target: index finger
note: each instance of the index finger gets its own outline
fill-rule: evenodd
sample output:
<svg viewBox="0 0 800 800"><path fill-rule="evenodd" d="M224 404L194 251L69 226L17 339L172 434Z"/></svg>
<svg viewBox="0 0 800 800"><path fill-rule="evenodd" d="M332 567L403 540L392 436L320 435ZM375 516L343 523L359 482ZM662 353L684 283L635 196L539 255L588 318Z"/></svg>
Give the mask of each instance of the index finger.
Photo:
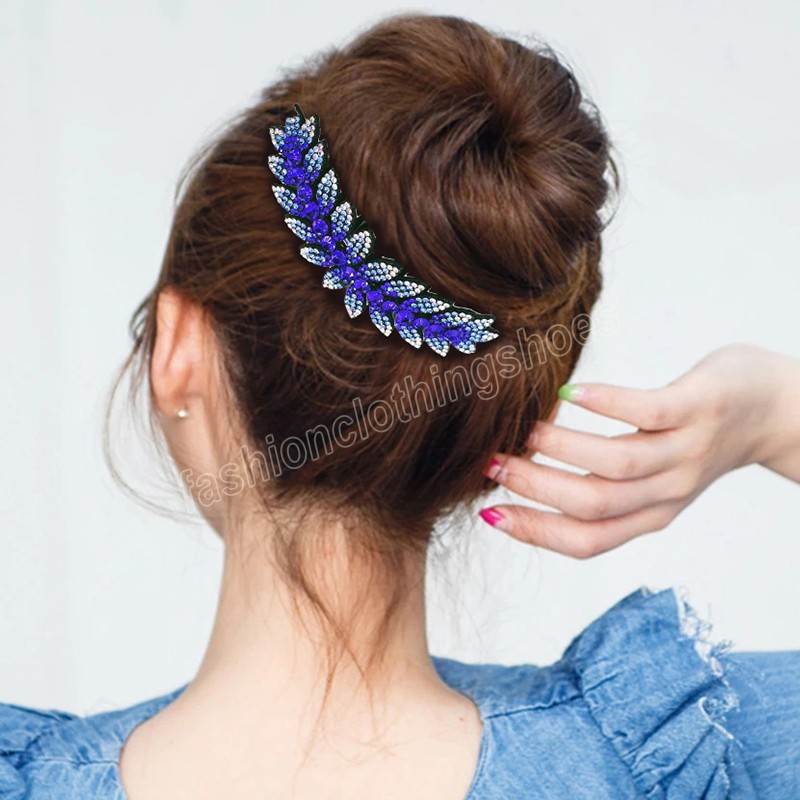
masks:
<svg viewBox="0 0 800 800"><path fill-rule="evenodd" d="M573 404L610 418L629 423L644 431L653 431L666 430L677 427L689 421L690 411L680 393L680 389L672 385L655 389L637 389L601 383L583 383L581 384L566 384L559 389L559 397Z"/></svg>

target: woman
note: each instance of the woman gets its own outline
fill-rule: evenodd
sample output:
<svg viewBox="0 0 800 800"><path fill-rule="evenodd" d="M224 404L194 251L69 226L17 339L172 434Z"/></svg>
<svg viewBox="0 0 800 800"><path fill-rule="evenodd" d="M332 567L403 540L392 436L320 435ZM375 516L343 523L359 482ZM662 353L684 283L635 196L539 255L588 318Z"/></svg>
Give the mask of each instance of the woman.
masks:
<svg viewBox="0 0 800 800"><path fill-rule="evenodd" d="M10 705L0 706L0 798L13 798L387 798L477 798L790 797L799 795L800 653L734 654L704 642L694 612L670 590L630 594L575 637L559 663L546 667L466 664L428 654L424 604L425 555L437 521L483 498L497 483L562 511L562 516L510 505L482 510L483 518L519 538L583 558L663 525L718 475L752 460L799 479L800 427L791 421L800 378L794 361L753 348L726 349L665 390L645 393L596 385L561 390L565 398L639 426L637 434L606 441L553 425L559 390L575 367L598 293L603 215L616 175L604 126L567 68L546 48L525 47L457 17L405 14L386 19L342 48L283 75L199 157L179 199L160 277L137 314L130 375L148 385L153 412L189 492L225 545L224 573L213 630L198 672L184 687L129 708L89 717ZM296 220L287 229L280 185L298 188L287 169L301 117L286 117L294 105L319 115L340 182L388 255L465 312L464 330L489 332L489 314L501 336L482 338L479 352L452 327L433 335L434 305L403 327L398 307L327 260L326 286L347 289L348 311L382 309L391 323L388 337L376 329L384 318L349 319L339 293L322 290L319 270L298 255L297 231L316 241ZM536 450L591 471L582 478L529 461ZM313 166L298 149L295 164Z"/></svg>

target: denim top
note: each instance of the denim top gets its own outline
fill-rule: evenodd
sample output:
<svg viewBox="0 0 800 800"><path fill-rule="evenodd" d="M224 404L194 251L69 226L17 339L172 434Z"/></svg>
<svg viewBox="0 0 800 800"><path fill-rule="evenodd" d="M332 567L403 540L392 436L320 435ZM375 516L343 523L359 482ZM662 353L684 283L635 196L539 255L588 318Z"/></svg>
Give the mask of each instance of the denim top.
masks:
<svg viewBox="0 0 800 800"><path fill-rule="evenodd" d="M484 723L478 762L466 800L518 800L541 797L574 800L625 800L629 798L737 798L757 797L735 739L725 727L726 713L737 705L737 696L725 676L725 651L730 644L711 645L705 638L708 627L674 588L655 591L643 587L626 596L575 636L559 660L549 666L474 664L433 656L434 667L448 685L473 699ZM92 798L96 800L126 800L117 766L122 747L132 729L167 705L186 688L186 684L173 691L126 708L84 716L58 710L0 704L0 799L7 800L59 800L63 798Z"/></svg>

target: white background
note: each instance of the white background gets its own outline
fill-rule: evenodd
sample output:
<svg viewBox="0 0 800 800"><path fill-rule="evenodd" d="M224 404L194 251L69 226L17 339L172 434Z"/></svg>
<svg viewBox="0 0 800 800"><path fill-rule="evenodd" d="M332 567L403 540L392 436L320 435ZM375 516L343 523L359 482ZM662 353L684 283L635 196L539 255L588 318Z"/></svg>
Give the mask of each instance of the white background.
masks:
<svg viewBox="0 0 800 800"><path fill-rule="evenodd" d="M169 691L190 678L202 654L215 606L221 549L210 532L143 511L115 487L102 461L100 433L106 390L128 347L126 319L156 278L169 224L175 180L186 159L213 129L276 77L278 66L340 42L397 7L382 4L151 1L121 3L5 0L0 55L2 82L2 464L0 580L0 700L88 713ZM732 340L752 340L800 357L797 310L800 281L798 106L800 7L794 0L755 3L633 0L492 2L437 3L424 9L467 16L508 35L540 34L566 56L603 112L625 169L625 197L606 241L606 287L597 315L611 323L587 350L576 378L652 387L673 379L709 350ZM434 653L470 660L550 662L585 624L637 586L685 586L696 609L714 623L714 637L732 639L742 650L799 648L800 487L753 466L721 479L665 532L653 534L593 560L579 562L515 543L479 522L459 533L471 541L469 559L452 560L445 583L433 581L430 644ZM571 407L562 420L609 432L620 430Z"/></svg>

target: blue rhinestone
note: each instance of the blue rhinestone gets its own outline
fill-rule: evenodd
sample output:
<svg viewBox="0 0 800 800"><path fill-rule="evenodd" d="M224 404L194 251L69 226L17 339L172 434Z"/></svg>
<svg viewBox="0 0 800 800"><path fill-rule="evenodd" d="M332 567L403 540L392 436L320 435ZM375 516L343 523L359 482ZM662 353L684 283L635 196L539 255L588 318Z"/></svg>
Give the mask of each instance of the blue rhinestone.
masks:
<svg viewBox="0 0 800 800"><path fill-rule="evenodd" d="M429 335L432 336L440 337L442 333L445 329L445 326L439 323L434 323L429 326L427 330Z"/></svg>
<svg viewBox="0 0 800 800"><path fill-rule="evenodd" d="M285 182L290 185L296 185L301 184L306 174L303 169L296 167L289 168L286 173Z"/></svg>
<svg viewBox="0 0 800 800"><path fill-rule="evenodd" d="M335 265L340 266L346 263L346 256L342 252L337 250L330 254L330 259L331 263ZM354 275L354 269L353 272Z"/></svg>
<svg viewBox="0 0 800 800"><path fill-rule="evenodd" d="M395 315L395 322L398 326L400 325L404 325L413 319L413 313L406 309L402 309Z"/></svg>
<svg viewBox="0 0 800 800"><path fill-rule="evenodd" d="M335 246L335 242L330 235L325 235L320 238L320 243L327 249L333 249Z"/></svg>
<svg viewBox="0 0 800 800"><path fill-rule="evenodd" d="M315 217L319 210L318 204L314 202L310 202L305 204L303 211L304 215L308 217Z"/></svg>
<svg viewBox="0 0 800 800"><path fill-rule="evenodd" d="M356 278L353 282L352 286L358 290L363 290L368 288L369 284L365 279L361 278Z"/></svg>
<svg viewBox="0 0 800 800"><path fill-rule="evenodd" d="M352 280L355 275L355 270L350 266L343 266L339 271L342 279L348 281Z"/></svg>
<svg viewBox="0 0 800 800"><path fill-rule="evenodd" d="M390 300L386 300L381 305L381 309L389 313L394 311L398 308L398 304L394 301Z"/></svg>
<svg viewBox="0 0 800 800"><path fill-rule="evenodd" d="M449 329L444 331L444 338L454 344L460 343L462 334L461 330L455 329Z"/></svg>
<svg viewBox="0 0 800 800"><path fill-rule="evenodd" d="M297 148L301 143L301 139L296 135L292 134L284 137L282 144L284 149L290 149Z"/></svg>
<svg viewBox="0 0 800 800"><path fill-rule="evenodd" d="M303 184L298 187L296 191L297 196L300 200L307 201L313 196L313 192L310 186Z"/></svg>
<svg viewBox="0 0 800 800"><path fill-rule="evenodd" d="M296 165L300 163L302 159L302 154L299 150L295 149L290 149L285 154L285 158L288 163Z"/></svg>
<svg viewBox="0 0 800 800"><path fill-rule="evenodd" d="M413 327L420 329L424 329L430 325L430 321L424 317L420 317L413 320Z"/></svg>
<svg viewBox="0 0 800 800"><path fill-rule="evenodd" d="M316 218L311 227L313 232L319 236L326 234L328 231L328 224L322 218Z"/></svg>
<svg viewBox="0 0 800 800"><path fill-rule="evenodd" d="M381 302L383 296L381 292L376 290L368 292L366 296L371 306L372 305L376 305Z"/></svg>

